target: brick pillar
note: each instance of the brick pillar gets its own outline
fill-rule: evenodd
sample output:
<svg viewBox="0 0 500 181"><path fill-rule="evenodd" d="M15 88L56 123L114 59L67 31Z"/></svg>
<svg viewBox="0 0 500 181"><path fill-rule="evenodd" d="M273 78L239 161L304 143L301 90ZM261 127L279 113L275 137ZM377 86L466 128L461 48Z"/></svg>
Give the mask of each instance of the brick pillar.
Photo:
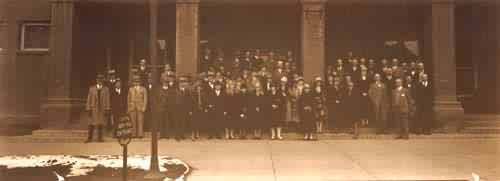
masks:
<svg viewBox="0 0 500 181"><path fill-rule="evenodd" d="M191 74L195 74L197 73L199 49L199 0L177 0L176 5L176 71L178 75Z"/></svg>
<svg viewBox="0 0 500 181"><path fill-rule="evenodd" d="M306 81L310 81L316 76L324 77L325 51L325 19L326 15L325 8L326 0L302 0L301 33L301 44L303 67L303 74Z"/></svg>
<svg viewBox="0 0 500 181"><path fill-rule="evenodd" d="M46 65L48 80L48 94L47 98L44 102L41 109L42 127L53 129L63 129L74 120L79 118L78 114L82 107L82 100L73 98L71 94L71 81L76 81L71 79L73 32L74 8L74 0L51 0L51 23L50 46L50 58Z"/></svg>
<svg viewBox="0 0 500 181"><path fill-rule="evenodd" d="M463 121L464 111L461 103L457 100L456 87L455 37L455 5L453 0L440 0L432 3L431 11L430 32L431 37L428 37L432 48L431 53L431 57L434 87L434 91L435 97L434 102L435 118L439 126L450 132L454 132L463 127Z"/></svg>

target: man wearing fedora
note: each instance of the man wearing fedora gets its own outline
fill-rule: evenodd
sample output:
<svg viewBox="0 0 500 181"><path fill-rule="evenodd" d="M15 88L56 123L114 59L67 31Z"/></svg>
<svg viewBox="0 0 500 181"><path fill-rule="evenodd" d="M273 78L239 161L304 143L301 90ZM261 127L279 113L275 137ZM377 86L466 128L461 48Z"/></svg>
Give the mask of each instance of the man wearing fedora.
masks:
<svg viewBox="0 0 500 181"><path fill-rule="evenodd" d="M144 135L143 129L144 121L144 112L146 111L146 107L148 102L148 98L147 91L145 87L141 85L141 78L138 76L133 76L133 85L129 88L128 97L127 101L128 103L127 111L130 117L132 124L133 131L132 132L133 136L142 138Z"/></svg>
<svg viewBox="0 0 500 181"><path fill-rule="evenodd" d="M88 93L86 106L86 110L89 114L88 138L85 143L91 142L93 138L93 132L96 127L98 131L98 141L103 143L102 131L103 133L103 126L105 123L106 118L110 111L110 93L108 87L105 86L103 82L105 77L101 74L97 75L96 84L91 86Z"/></svg>

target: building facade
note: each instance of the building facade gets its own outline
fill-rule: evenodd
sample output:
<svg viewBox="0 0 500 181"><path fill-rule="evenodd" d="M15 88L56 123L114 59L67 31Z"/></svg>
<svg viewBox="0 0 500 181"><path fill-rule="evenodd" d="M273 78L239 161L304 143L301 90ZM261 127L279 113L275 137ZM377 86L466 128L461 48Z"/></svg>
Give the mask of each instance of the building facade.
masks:
<svg viewBox="0 0 500 181"><path fill-rule="evenodd" d="M286 0L262 1L238 0L234 1L216 0L159 0L157 37L167 42L165 55L161 59L173 64L178 74L197 73L199 53L206 42L213 47L219 47L228 51L235 47L244 48L282 48L294 51L307 81L315 76L324 74L326 65L349 54L356 56L376 59L387 58L420 59L424 61L434 84L436 118L443 127L455 130L460 127L460 121L465 113L500 113L500 107L500 50L500 28L497 22L500 18L500 6L492 1L440 0L411 1L395 0L360 1L356 0ZM129 67L141 59L149 57L149 9L147 0L134 1L130 0L2 0L0 4L0 111L4 119L51 129L64 129L77 128L82 124L81 115L88 86L92 83L97 72L103 72L108 66L117 69L121 78L127 80ZM412 44L415 52L410 56L385 47L393 41Z"/></svg>

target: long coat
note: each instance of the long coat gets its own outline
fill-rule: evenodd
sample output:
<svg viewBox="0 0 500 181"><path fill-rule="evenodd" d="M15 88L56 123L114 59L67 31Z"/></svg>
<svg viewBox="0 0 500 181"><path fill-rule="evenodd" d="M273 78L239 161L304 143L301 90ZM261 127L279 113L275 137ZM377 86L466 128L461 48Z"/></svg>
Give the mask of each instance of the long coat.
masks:
<svg viewBox="0 0 500 181"><path fill-rule="evenodd" d="M105 122L105 113L110 110L110 96L109 89L105 86L104 86L100 89L99 90L95 84L94 86L89 87L89 89L86 106L86 110L91 112L91 117L88 124L91 125L103 125Z"/></svg>
<svg viewBox="0 0 500 181"><path fill-rule="evenodd" d="M130 87L129 89L127 102L128 102L127 112L137 111L140 112L145 112L147 107L148 101L148 95L147 91L145 87L140 86L138 87Z"/></svg>

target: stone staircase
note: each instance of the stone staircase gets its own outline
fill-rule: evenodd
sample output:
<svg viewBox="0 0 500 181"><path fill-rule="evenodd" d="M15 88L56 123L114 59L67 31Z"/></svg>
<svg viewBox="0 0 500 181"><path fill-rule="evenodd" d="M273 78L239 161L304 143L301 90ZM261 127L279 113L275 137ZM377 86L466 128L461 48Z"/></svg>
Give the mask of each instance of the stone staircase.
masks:
<svg viewBox="0 0 500 181"><path fill-rule="evenodd" d="M466 115L464 123L464 128L461 132L461 133L472 134L500 134L500 115Z"/></svg>

